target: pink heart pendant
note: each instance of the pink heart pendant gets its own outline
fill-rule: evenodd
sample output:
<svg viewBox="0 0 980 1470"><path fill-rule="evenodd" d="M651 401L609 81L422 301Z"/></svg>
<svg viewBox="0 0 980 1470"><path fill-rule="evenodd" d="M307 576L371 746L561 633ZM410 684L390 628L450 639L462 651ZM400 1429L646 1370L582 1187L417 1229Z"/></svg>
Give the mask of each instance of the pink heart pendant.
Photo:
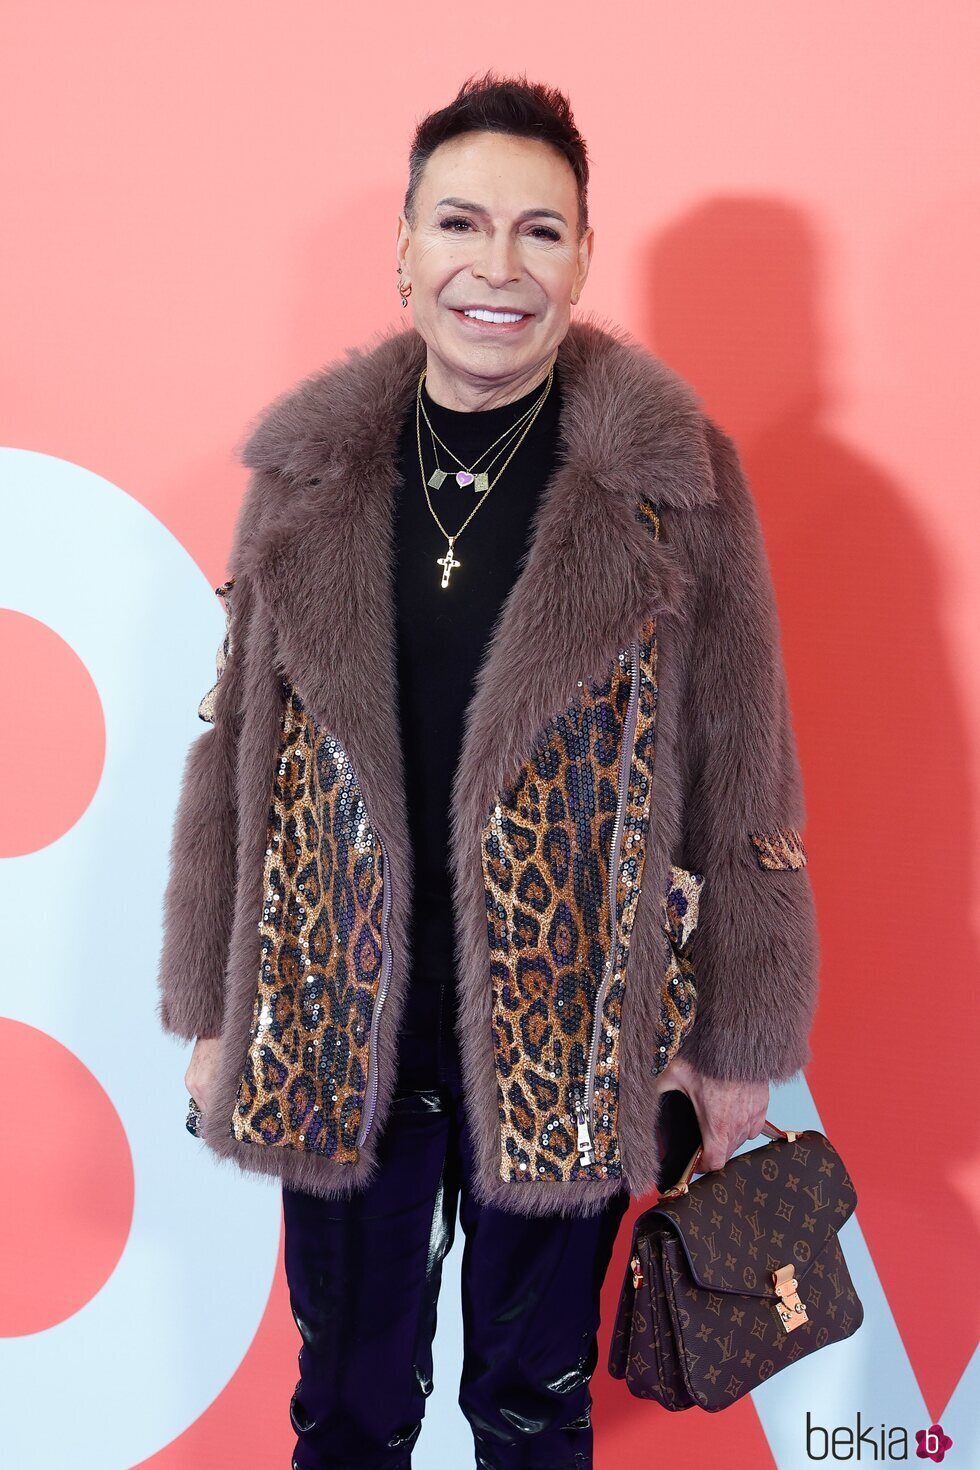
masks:
<svg viewBox="0 0 980 1470"><path fill-rule="evenodd" d="M458 483L462 488L474 482L474 474L465 470L461 470L456 473L455 477Z"/></svg>

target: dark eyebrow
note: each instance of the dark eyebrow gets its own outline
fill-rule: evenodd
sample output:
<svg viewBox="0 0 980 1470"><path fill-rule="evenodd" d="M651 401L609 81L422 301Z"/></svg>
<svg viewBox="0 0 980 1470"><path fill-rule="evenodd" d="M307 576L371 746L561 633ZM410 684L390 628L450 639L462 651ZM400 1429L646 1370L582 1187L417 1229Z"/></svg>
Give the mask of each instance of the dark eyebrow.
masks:
<svg viewBox="0 0 980 1470"><path fill-rule="evenodd" d="M455 197L448 197L437 201L436 208L446 205L483 214L489 213L485 207L471 201ZM567 221L561 213L553 209L542 207L524 210L517 218L521 221L534 217L547 217L556 219L567 226Z"/></svg>

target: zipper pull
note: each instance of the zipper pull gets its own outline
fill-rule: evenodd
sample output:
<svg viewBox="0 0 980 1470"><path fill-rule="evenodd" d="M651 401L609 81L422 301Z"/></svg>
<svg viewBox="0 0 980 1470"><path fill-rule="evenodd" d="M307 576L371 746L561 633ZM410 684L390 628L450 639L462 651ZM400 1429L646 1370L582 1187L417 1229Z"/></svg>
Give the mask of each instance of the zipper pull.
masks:
<svg viewBox="0 0 980 1470"><path fill-rule="evenodd" d="M577 1140L579 1151L579 1162L583 1165L594 1164L594 1151L587 1117L580 1093L576 1093L576 1104Z"/></svg>

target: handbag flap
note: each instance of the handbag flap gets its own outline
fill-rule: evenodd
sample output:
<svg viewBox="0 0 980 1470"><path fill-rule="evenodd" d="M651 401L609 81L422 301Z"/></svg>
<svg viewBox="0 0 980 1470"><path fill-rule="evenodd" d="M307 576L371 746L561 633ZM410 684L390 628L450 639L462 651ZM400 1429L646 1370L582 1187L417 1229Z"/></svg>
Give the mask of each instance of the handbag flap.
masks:
<svg viewBox="0 0 980 1470"><path fill-rule="evenodd" d="M821 1132L806 1129L793 1140L778 1139L729 1159L723 1170L711 1171L693 1180L687 1194L675 1199L661 1200L641 1217L647 1228L667 1221L681 1242L694 1280L701 1287L769 1297L773 1290L771 1272L789 1263L801 1282L827 1242L852 1214L857 1202L855 1187L839 1154Z"/></svg>

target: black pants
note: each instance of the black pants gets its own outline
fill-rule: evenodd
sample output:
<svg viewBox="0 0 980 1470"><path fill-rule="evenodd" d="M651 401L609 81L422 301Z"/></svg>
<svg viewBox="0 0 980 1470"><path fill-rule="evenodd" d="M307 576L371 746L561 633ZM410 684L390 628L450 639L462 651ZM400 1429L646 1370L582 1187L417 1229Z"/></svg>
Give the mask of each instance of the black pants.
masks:
<svg viewBox="0 0 980 1470"><path fill-rule="evenodd" d="M619 1225L630 1201L625 1188L594 1218L526 1217L478 1204L471 1192L474 1160L463 1104L451 987L416 982L410 993L395 1096L379 1146L379 1171L368 1189L347 1200L325 1201L283 1186L286 1271L293 1314L302 1337L299 1380L289 1410L297 1435L292 1470L408 1470L433 1382L432 1344L443 1259L453 1243L457 1208L465 1239L461 1266L464 1352L458 1399L473 1432L478 1470L589 1470L593 1463L590 1380L598 1360L599 1299Z"/></svg>

